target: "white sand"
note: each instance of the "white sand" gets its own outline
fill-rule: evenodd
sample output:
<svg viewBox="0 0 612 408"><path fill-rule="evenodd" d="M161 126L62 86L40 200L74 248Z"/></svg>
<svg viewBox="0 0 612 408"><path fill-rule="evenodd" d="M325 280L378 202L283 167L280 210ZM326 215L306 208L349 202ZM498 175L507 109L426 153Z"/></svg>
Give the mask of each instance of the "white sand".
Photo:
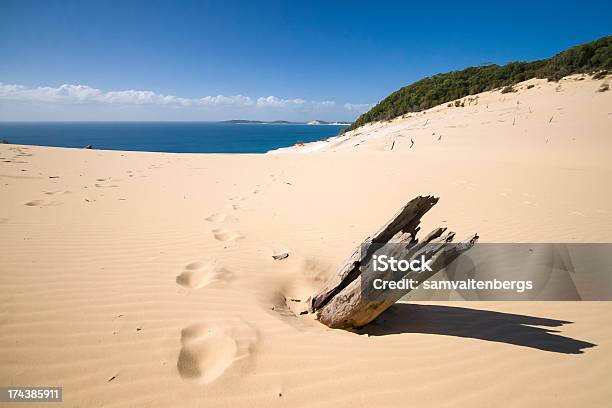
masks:
<svg viewBox="0 0 612 408"><path fill-rule="evenodd" d="M441 196L439 204L424 218L423 230L446 224L461 237L477 231L483 242L612 242L612 92L596 93L601 81L572 77L557 84L534 80L521 84L516 94L485 93L463 108L440 107L389 123L366 126L336 140L263 155L212 155L121 152L0 145L0 385L64 386L64 406L442 406L606 406L612 397L609 375L612 370L612 304L604 302L465 302L418 306L398 305L379 322L372 336L327 329L305 317L294 316L304 305L281 298L304 300L326 279L359 242L389 218L402 204L420 193ZM566 351L580 349L581 341L597 345L575 355ZM287 251L290 258L276 262L271 255ZM525 316L565 321L573 324L530 319ZM533 326L560 332L547 334Z"/></svg>

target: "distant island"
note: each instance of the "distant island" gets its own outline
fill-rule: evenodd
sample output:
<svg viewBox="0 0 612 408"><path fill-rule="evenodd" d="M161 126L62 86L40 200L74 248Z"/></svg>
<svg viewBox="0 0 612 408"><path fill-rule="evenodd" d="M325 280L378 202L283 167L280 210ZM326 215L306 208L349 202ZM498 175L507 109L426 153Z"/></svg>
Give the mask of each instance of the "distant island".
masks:
<svg viewBox="0 0 612 408"><path fill-rule="evenodd" d="M268 121L250 120L246 120L236 119L234 120L229 120L223 121L220 123L239 124L296 124L305 125L303 124L312 125L340 125L349 126L352 122L345 122L341 121L331 122L320 120L314 120L307 122L294 122L282 120Z"/></svg>
<svg viewBox="0 0 612 408"><path fill-rule="evenodd" d="M281 120L271 121L247 120L243 120L237 119L239 120L230 120L224 121L221 123L242 124L289 124L298 123L296 122L285 121Z"/></svg>

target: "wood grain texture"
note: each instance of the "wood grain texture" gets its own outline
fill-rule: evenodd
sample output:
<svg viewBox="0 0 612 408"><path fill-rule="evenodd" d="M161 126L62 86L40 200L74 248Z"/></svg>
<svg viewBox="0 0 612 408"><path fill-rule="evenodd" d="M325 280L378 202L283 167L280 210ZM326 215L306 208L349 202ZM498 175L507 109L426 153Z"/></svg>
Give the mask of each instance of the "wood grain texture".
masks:
<svg viewBox="0 0 612 408"><path fill-rule="evenodd" d="M413 260L422 259L430 261L431 271L420 272L410 271L399 278L412 279L419 284L443 269L458 256L472 247L479 237L475 234L458 244L451 244L455 234L441 227L433 230L420 241L416 238L422 216L438 202L438 198L431 196L419 196L409 202L375 233L360 245L321 289L309 299L309 311L316 314L318 320L330 327L348 329L361 327L369 323L402 297L410 292L410 288L399 290L375 290L373 284L375 279L398 279L389 272L373 271L371 263L374 255L386 244L395 244L384 247L384 254L397 259Z"/></svg>

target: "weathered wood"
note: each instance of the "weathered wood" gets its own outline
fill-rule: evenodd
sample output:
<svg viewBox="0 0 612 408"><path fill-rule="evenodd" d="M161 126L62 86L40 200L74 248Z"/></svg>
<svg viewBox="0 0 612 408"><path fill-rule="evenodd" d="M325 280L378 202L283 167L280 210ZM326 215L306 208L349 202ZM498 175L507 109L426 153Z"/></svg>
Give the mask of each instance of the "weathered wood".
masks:
<svg viewBox="0 0 612 408"><path fill-rule="evenodd" d="M401 233L408 234L412 237L416 236L419 229L420 218L437 203L438 198L430 196L423 197L419 196L408 203L401 209L384 225L375 233L364 241L364 244L379 244L389 242L396 234ZM316 310L323 306L327 301L349 283L359 276L359 266L367 254L361 254L363 244L356 248L353 253L330 279L322 289L312 296L309 302L309 309L311 312Z"/></svg>
<svg viewBox="0 0 612 408"><path fill-rule="evenodd" d="M409 292L411 288L382 291L375 290L371 284L376 278L384 277L384 273L371 273L371 263L373 255L385 244L396 244L385 248L385 254L400 259L410 260L419 259L431 260L431 271L417 272L411 271L405 274L403 278L412 279L419 284L443 269L458 256L472 247L479 237L475 234L459 244L451 244L455 234L451 232L446 232L446 228L437 228L420 241L416 237L419 227L421 217L437 203L438 199L432 196L419 196L409 202L382 227L360 245L323 287L308 300L309 312L316 314L318 320L332 328L359 328L372 321L394 303ZM367 275L361 275L365 270L369 271Z"/></svg>

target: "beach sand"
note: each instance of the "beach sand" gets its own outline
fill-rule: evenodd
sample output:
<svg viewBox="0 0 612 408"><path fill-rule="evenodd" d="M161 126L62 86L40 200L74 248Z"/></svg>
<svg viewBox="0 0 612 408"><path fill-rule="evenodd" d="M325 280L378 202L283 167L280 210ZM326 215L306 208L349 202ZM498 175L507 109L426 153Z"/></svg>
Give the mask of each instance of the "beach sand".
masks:
<svg viewBox="0 0 612 408"><path fill-rule="evenodd" d="M65 406L185 406L484 406L607 406L612 397L609 375L612 370L612 304L607 302L450 302L397 304L362 334L329 329L298 313L305 308L304 300L324 283L351 251L413 196L431 194L441 200L423 219L423 232L443 224L462 238L477 231L481 242L612 242L612 92L596 92L602 82L573 76L558 83L534 80L519 84L517 93L486 92L459 107L441 106L386 123L369 125L332 140L260 155L168 154L0 145L0 386L63 386ZM287 259L274 260L271 255L289 252Z"/></svg>

